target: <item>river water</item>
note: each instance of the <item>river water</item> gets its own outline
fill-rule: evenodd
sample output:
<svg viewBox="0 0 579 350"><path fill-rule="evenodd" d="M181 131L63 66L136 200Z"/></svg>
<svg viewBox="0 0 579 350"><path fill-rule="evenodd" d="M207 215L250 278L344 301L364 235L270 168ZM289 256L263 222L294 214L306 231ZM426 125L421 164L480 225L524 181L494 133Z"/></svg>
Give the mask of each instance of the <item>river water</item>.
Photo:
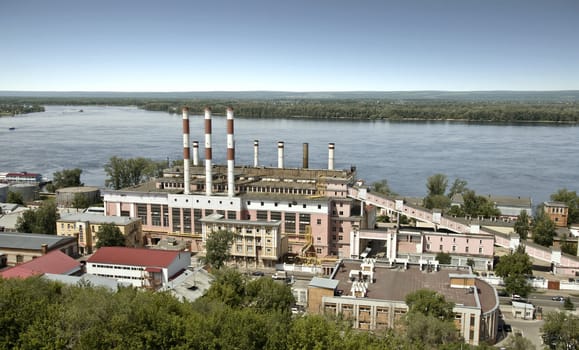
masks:
<svg viewBox="0 0 579 350"><path fill-rule="evenodd" d="M335 169L345 169L356 165L359 177L370 183L386 178L393 190L405 196L423 196L426 192L426 179L437 172L449 176L449 184L457 177L468 180L468 187L480 194L487 194L532 197L534 205L549 199L550 194L563 187L579 191L579 125L532 125L478 124L455 122L413 122L235 118L236 165L253 165L253 140L260 140L259 155L260 165L277 167L277 141L285 141L285 167L298 167L302 166L302 143L309 142L309 168L326 168L328 163L328 143L335 142ZM159 160L182 158L182 127L181 116L140 110L133 107L80 106L46 106L46 112L0 118L0 172L20 171L37 172L51 178L53 173L62 169L83 168L81 180L85 185L104 186L104 165L113 155L125 158L143 157ZM213 115L213 163L225 164L226 152L226 134L224 115ZM203 157L204 131L202 115L191 116L191 141L198 140L200 144L200 156Z"/></svg>

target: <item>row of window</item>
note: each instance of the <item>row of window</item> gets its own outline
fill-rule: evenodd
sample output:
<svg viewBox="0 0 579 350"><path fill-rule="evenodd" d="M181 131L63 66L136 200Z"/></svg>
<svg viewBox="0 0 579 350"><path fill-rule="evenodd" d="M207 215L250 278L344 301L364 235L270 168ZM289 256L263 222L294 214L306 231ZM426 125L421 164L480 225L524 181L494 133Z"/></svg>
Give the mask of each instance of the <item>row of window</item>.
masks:
<svg viewBox="0 0 579 350"><path fill-rule="evenodd" d="M452 249L452 252L457 252L457 248L456 245L453 245L451 249ZM483 253L483 247L479 247L478 249L478 253L481 254ZM469 247L467 246L466 245L464 253L469 253ZM427 250L431 251L431 244L427 244ZM439 245L439 251L443 252L443 245Z"/></svg>
<svg viewBox="0 0 579 350"><path fill-rule="evenodd" d="M118 265L98 264L93 264L92 266L98 268L105 268L114 269L127 270L140 271L145 270L145 267L124 266Z"/></svg>
<svg viewBox="0 0 579 350"><path fill-rule="evenodd" d="M290 202L289 204L288 202L288 207L292 208L295 204L295 206L299 205L295 202ZM304 203L301 205L303 206L301 207L305 209L308 208L308 205ZM317 204L317 209L322 209L322 205L321 204ZM274 207L278 207L279 202L274 202ZM261 201L260 204L260 206L265 206L265 202ZM247 201L247 205L251 205L251 201Z"/></svg>
<svg viewBox="0 0 579 350"><path fill-rule="evenodd" d="M116 279L123 279L140 280L144 280L144 278L143 277L127 276L116 275L104 274L95 274L98 276L106 277Z"/></svg>

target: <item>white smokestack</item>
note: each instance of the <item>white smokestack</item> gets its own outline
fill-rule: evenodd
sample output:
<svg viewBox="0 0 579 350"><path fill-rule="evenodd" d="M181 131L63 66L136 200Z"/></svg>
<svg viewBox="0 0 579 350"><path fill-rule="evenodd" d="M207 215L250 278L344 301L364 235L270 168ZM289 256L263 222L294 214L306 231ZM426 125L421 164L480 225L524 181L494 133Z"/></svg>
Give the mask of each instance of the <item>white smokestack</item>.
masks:
<svg viewBox="0 0 579 350"><path fill-rule="evenodd" d="M193 141L193 164L194 166L198 166L199 164L199 145L198 141Z"/></svg>
<svg viewBox="0 0 579 350"><path fill-rule="evenodd" d="M283 141L279 141L278 144L278 168L284 168L284 143Z"/></svg>
<svg viewBox="0 0 579 350"><path fill-rule="evenodd" d="M234 182L234 171L235 155L234 132L234 115L233 108L229 107L227 109L227 169L228 191L228 196L233 198L234 194L235 185Z"/></svg>
<svg viewBox="0 0 579 350"><path fill-rule="evenodd" d="M190 194L190 158L189 137L189 133L190 129L189 124L189 108L185 106L182 110L183 128L183 146L184 168L184 194Z"/></svg>
<svg viewBox="0 0 579 350"><path fill-rule="evenodd" d="M205 155L206 177L206 195L212 195L212 144L211 139L212 129L211 112L211 108L207 107L205 109Z"/></svg>
<svg viewBox="0 0 579 350"><path fill-rule="evenodd" d="M328 169L330 170L334 170L334 154L335 144L333 143L329 143L328 148Z"/></svg>
<svg viewBox="0 0 579 350"><path fill-rule="evenodd" d="M254 140L254 167L258 167L259 165L259 142L258 140Z"/></svg>

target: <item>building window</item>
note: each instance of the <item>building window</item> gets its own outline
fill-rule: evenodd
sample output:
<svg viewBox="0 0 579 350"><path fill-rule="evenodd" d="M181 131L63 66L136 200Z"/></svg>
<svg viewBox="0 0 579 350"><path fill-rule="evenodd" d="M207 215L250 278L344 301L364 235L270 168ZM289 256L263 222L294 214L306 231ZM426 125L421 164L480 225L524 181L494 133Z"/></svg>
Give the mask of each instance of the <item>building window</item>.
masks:
<svg viewBox="0 0 579 350"><path fill-rule="evenodd" d="M151 204L151 215L152 225L155 226L161 226L161 205L153 204Z"/></svg>
<svg viewBox="0 0 579 350"><path fill-rule="evenodd" d="M285 231L289 233L295 233L296 231L296 213L285 213Z"/></svg>
<svg viewBox="0 0 579 350"><path fill-rule="evenodd" d="M140 218L143 225L147 225L147 206L144 204L137 204L137 217Z"/></svg>
<svg viewBox="0 0 579 350"><path fill-rule="evenodd" d="M16 255L16 261L18 264L23 262L23 256L21 255Z"/></svg>
<svg viewBox="0 0 579 350"><path fill-rule="evenodd" d="M190 233L192 232L191 213L191 209L187 208L186 208L184 209L183 210L183 226L184 224L183 232L186 233Z"/></svg>
<svg viewBox="0 0 579 350"><path fill-rule="evenodd" d="M321 225L322 222L321 219L317 219L317 224L320 225Z"/></svg>
<svg viewBox="0 0 579 350"><path fill-rule="evenodd" d="M270 217L272 221L280 221L282 219L281 212L273 211L271 212L270 213Z"/></svg>
<svg viewBox="0 0 579 350"><path fill-rule="evenodd" d="M439 247L439 251L442 252L443 250L443 245L440 245Z"/></svg>
<svg viewBox="0 0 579 350"><path fill-rule="evenodd" d="M168 207L167 205L163 205L162 207L163 215L163 226L165 227L169 227L169 216Z"/></svg>
<svg viewBox="0 0 579 350"><path fill-rule="evenodd" d="M340 242L341 241L343 240L343 235L339 235L338 237Z"/></svg>
<svg viewBox="0 0 579 350"><path fill-rule="evenodd" d="M310 225L310 221L311 219L310 214L299 214L299 231L301 234L305 234L306 232L307 227Z"/></svg>
<svg viewBox="0 0 579 350"><path fill-rule="evenodd" d="M321 254L322 253L322 249L320 248L316 248L316 252L317 254Z"/></svg>
<svg viewBox="0 0 579 350"><path fill-rule="evenodd" d="M469 248L467 245L465 248L465 252L468 253L469 252Z"/></svg>
<svg viewBox="0 0 579 350"><path fill-rule="evenodd" d="M481 247L479 247L479 254L482 254L483 252L483 248Z"/></svg>
<svg viewBox="0 0 579 350"><path fill-rule="evenodd" d="M234 211L227 211L227 219L231 220L235 220L236 218L236 212Z"/></svg>
<svg viewBox="0 0 579 350"><path fill-rule="evenodd" d="M267 220L267 211L262 210L258 210L256 216L257 220Z"/></svg>
<svg viewBox="0 0 579 350"><path fill-rule="evenodd" d="M452 251L455 252L456 251L456 247L454 244L452 247Z"/></svg>

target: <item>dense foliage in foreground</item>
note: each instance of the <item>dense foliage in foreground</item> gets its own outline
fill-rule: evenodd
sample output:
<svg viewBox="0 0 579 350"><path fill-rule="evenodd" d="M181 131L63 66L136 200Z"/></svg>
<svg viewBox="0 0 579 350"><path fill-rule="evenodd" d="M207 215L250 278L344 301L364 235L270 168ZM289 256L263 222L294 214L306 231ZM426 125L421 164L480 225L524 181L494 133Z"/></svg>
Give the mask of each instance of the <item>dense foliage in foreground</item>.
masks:
<svg viewBox="0 0 579 350"><path fill-rule="evenodd" d="M156 293L128 288L113 292L101 288L65 286L39 278L0 280L0 349L41 349L236 349L433 349L434 347L420 343L420 339L411 339L403 336L401 331L376 334L352 330L347 322L320 316L292 316L290 306L293 301L289 287L276 283L268 278L249 280L235 272L226 271L219 274L206 296L192 303L180 301L168 293ZM461 349L461 343L454 342L438 348L451 349ZM462 343L462 350L470 348Z"/></svg>

